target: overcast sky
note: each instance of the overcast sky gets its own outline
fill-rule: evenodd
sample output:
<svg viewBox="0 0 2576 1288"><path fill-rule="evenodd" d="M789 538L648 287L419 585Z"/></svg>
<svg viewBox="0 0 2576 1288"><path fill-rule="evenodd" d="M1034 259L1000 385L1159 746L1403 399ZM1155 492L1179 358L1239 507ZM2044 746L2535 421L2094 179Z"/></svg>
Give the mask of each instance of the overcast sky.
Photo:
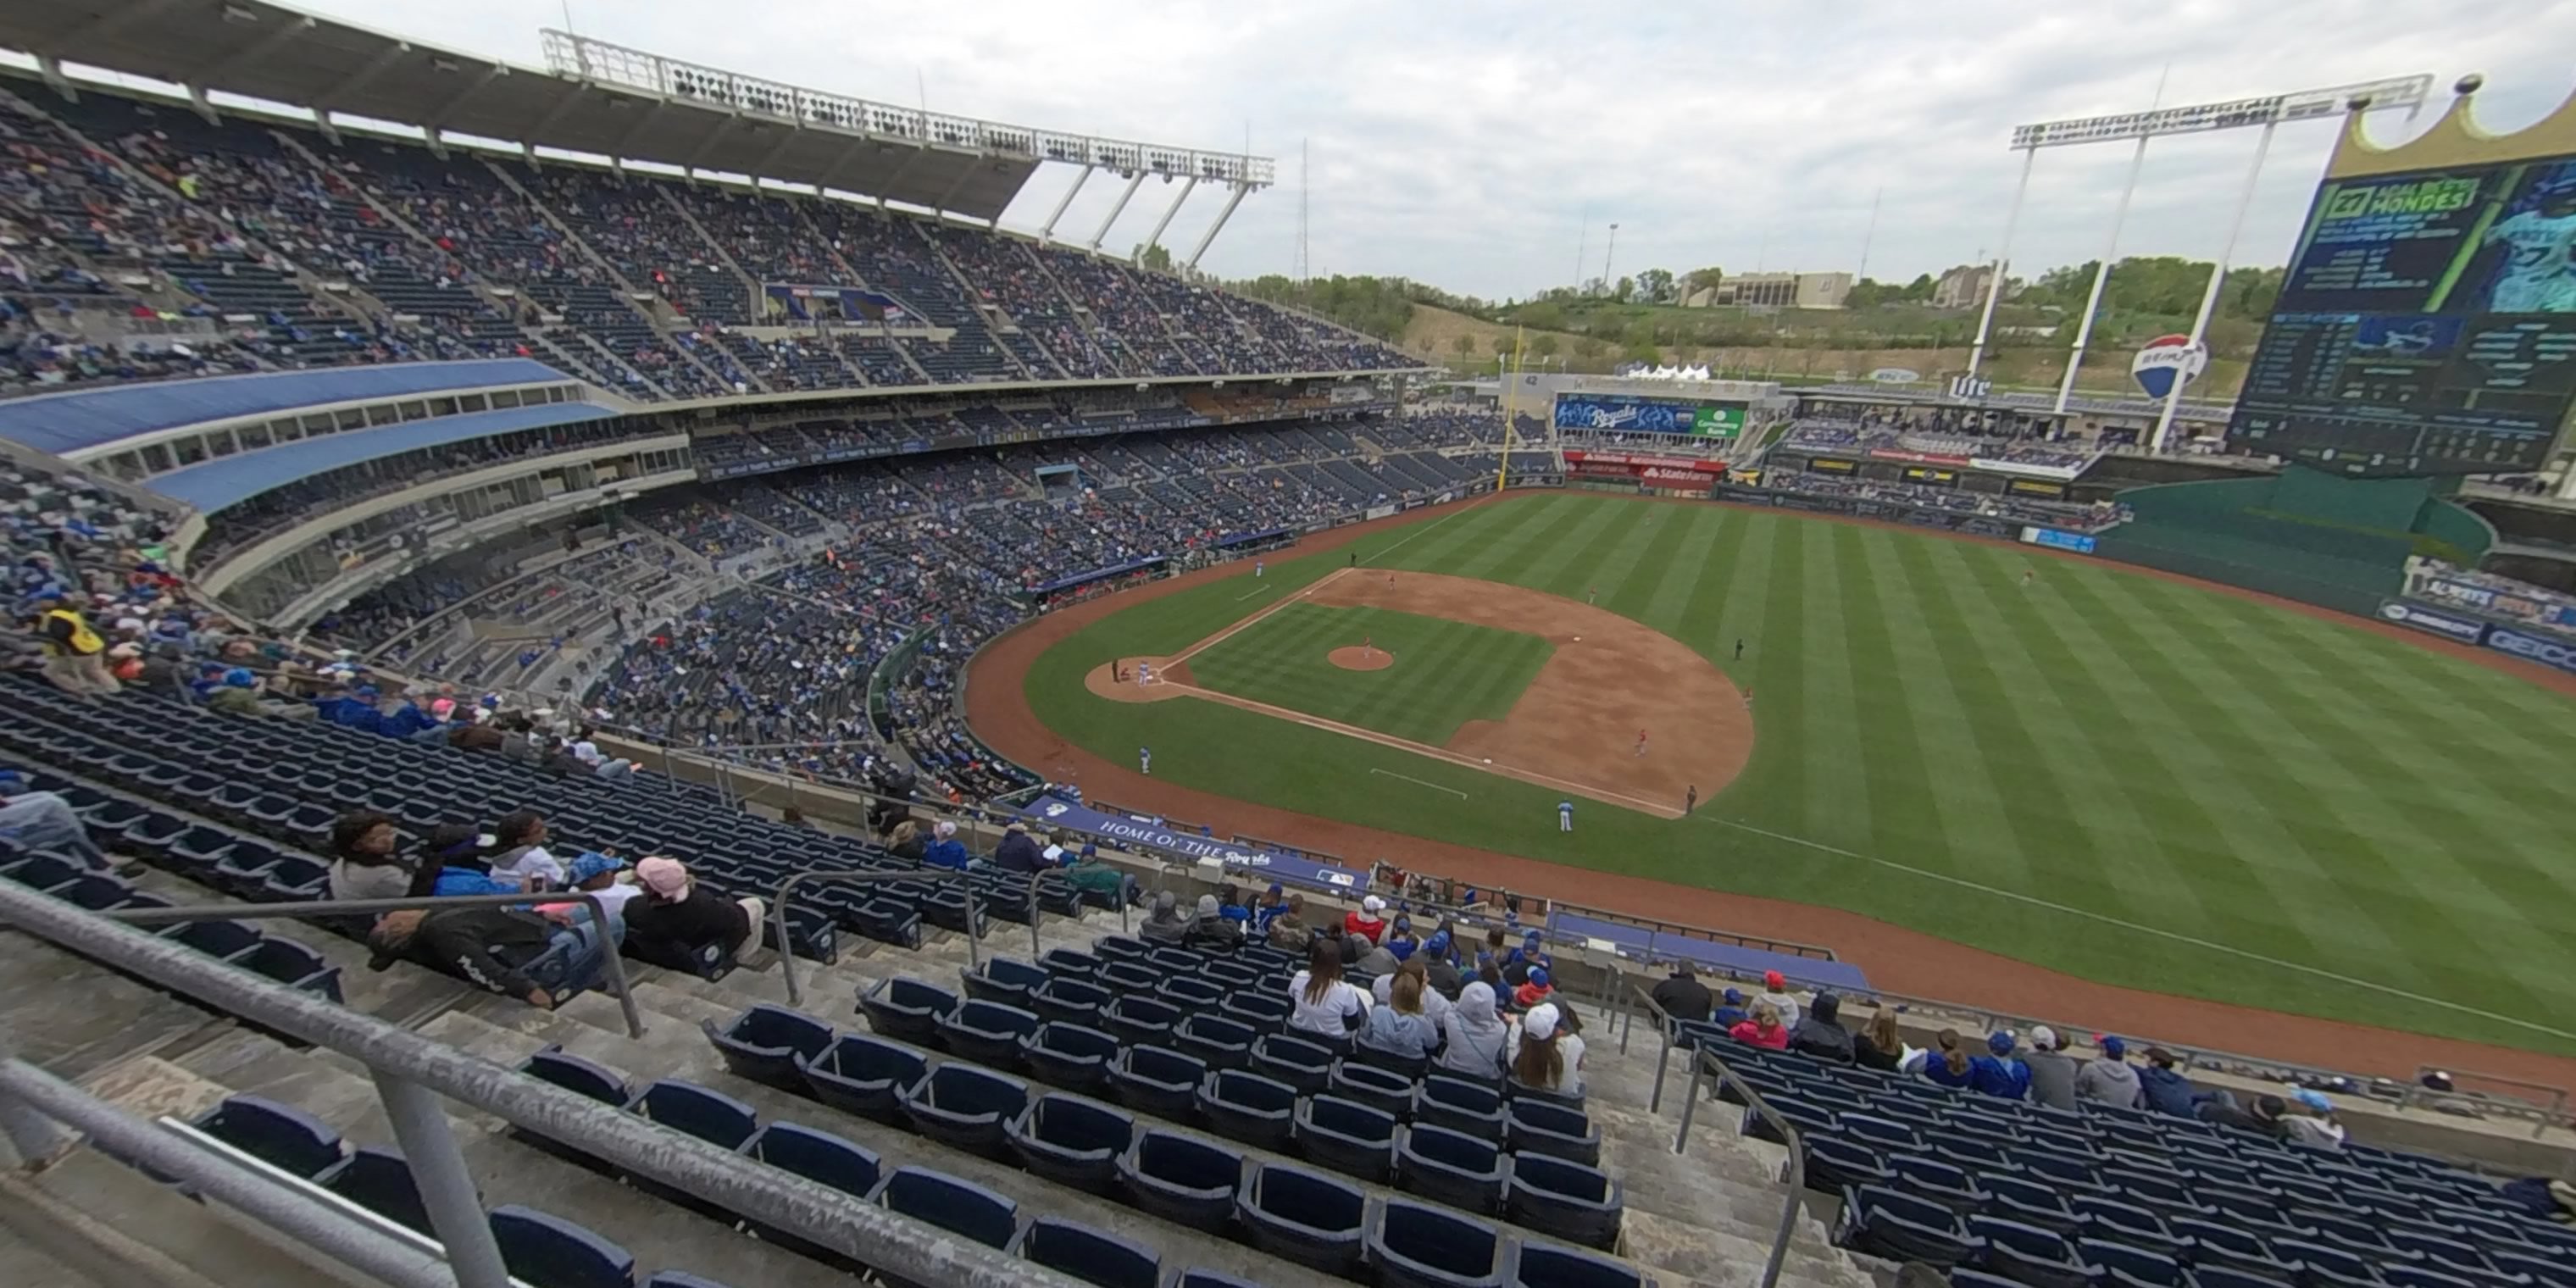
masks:
<svg viewBox="0 0 2576 1288"><path fill-rule="evenodd" d="M2485 73L2478 120L2500 132L2544 116L2576 82L2576 0L2469 0L2400 4L2334 0L2168 0L1767 5L1378 1L863 4L843 0L569 0L572 26L587 36L802 86L964 115L1216 150L1278 157L1280 186L1247 199L1202 265L1230 277L1292 269L1302 140L1309 142L1310 264L1314 272L1394 274L1485 297L1522 296L1575 279L1578 243L1598 274L1609 222L1619 222L1614 268L1855 270L1902 280L1992 252L2019 165L2005 143L2014 124L2148 107L2212 100L2423 72L2436 74L2441 101L2462 72ZM2214 255L2254 137L2250 131L2153 144L2118 253ZM2129 154L2115 145L2043 153L2013 256L2023 272L2099 255ZM310 9L418 39L539 65L538 27L564 21L556 0L296 0ZM2315 182L2334 126L2285 127L2264 176L2240 261L2280 263ZM1035 229L1079 172L1047 166L1003 218L1006 226ZM1122 251L1143 239L1178 186L1148 182L1108 238ZM1185 253L1221 208L1222 193L1203 190L1186 203L1164 239ZM1087 238L1123 185L1096 175L1061 224ZM2374 115L2374 134L2400 138L2432 123L2433 109L2409 127L2397 112ZM1867 236L1874 192L1884 192L1874 238Z"/></svg>

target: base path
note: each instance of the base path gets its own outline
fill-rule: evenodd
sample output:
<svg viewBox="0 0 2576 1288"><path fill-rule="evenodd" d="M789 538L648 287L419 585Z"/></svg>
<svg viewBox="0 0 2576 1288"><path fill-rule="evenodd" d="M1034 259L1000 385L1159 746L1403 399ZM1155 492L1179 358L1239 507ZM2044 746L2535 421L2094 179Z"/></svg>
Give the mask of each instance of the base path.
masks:
<svg viewBox="0 0 2576 1288"><path fill-rule="evenodd" d="M2419 1067L2433 1065L2576 1088L2576 1059L2102 984L1840 909L1681 885L1563 865L1400 834L1205 793L1142 775L1070 743L1038 721L1022 694L1025 676L1041 653L1079 630L1120 610L1214 580L1251 577L1252 563L1246 561L1202 569L1035 618L985 646L971 664L967 698L970 726L993 750L1055 781L1078 783L1092 797L1210 825L1218 833L1272 837L1363 863L1382 858L1412 870L1674 922L1826 945L1893 992L2018 1014L2076 1018L2100 1031L2187 1037L2197 1046L2411 1081ZM2325 617L2558 685L2574 680L2482 650L2446 649L2430 637L2250 592L2138 568L2137 572ZM1492 497L1308 535L1297 544L1296 555L1331 550L1403 525L1434 522ZM2008 543L1905 528L1928 538ZM2058 555L2023 546L2041 567ZM1841 522L1828 516L1798 515L1804 521Z"/></svg>

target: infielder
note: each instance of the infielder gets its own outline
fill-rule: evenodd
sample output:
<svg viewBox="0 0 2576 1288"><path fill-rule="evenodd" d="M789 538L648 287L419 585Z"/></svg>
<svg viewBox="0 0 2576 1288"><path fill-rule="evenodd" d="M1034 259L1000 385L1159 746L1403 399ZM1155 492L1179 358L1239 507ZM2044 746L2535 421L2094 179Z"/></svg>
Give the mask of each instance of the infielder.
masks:
<svg viewBox="0 0 2576 1288"><path fill-rule="evenodd" d="M1139 746L1140 773L1146 776L1150 776L1151 770L1151 753L1149 747Z"/></svg>

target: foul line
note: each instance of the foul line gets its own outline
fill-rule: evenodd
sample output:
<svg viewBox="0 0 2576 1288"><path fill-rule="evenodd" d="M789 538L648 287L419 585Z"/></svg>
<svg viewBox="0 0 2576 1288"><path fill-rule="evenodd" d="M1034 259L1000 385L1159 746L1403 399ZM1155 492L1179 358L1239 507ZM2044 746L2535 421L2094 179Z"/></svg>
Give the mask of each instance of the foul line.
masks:
<svg viewBox="0 0 2576 1288"><path fill-rule="evenodd" d="M1402 780L1433 789L1451 793L1463 800L1467 798L1468 794L1459 790L1405 775L1373 767L1368 771L1374 775L1381 775Z"/></svg>
<svg viewBox="0 0 2576 1288"><path fill-rule="evenodd" d="M1292 604L1353 570L1345 567L1330 572L1296 595L1281 600L1240 620L1220 631L1193 644L1183 651L1164 660L1165 667L1179 665L1198 653L1206 650L1257 624L1268 616Z"/></svg>
<svg viewBox="0 0 2576 1288"><path fill-rule="evenodd" d="M1476 508L1480 508L1478 504L1472 504L1454 510L1429 524L1423 525L1400 540L1371 554L1372 560L1382 558L1393 551L1442 525L1461 514Z"/></svg>
<svg viewBox="0 0 2576 1288"><path fill-rule="evenodd" d="M2565 1039L2576 1039L2576 1034L2517 1017L2490 1011L2297 962L2288 961L2217 942L2050 901L2038 897L1710 815L1698 815L1701 820L2028 905L2303 974Z"/></svg>
<svg viewBox="0 0 2576 1288"><path fill-rule="evenodd" d="M1241 596L1236 597L1236 602L1240 602L1261 594L1268 593L1276 589L1275 585L1266 585Z"/></svg>

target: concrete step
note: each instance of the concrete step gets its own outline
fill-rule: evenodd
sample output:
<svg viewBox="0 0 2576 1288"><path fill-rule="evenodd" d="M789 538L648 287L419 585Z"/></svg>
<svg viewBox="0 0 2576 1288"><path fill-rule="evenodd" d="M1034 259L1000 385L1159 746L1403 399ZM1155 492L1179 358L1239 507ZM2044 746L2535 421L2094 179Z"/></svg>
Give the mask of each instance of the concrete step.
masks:
<svg viewBox="0 0 2576 1288"><path fill-rule="evenodd" d="M265 1288L347 1288L347 1282L311 1267L211 1209L84 1146L33 1177L0 1179L0 1282L17 1288L214 1288L218 1285L258 1284Z"/></svg>
<svg viewBox="0 0 2576 1288"><path fill-rule="evenodd" d="M34 937L11 930L0 930L0 995L8 999L11 1033L20 1057L76 1081L90 1072L221 1024L212 1014L143 982L113 972Z"/></svg>

